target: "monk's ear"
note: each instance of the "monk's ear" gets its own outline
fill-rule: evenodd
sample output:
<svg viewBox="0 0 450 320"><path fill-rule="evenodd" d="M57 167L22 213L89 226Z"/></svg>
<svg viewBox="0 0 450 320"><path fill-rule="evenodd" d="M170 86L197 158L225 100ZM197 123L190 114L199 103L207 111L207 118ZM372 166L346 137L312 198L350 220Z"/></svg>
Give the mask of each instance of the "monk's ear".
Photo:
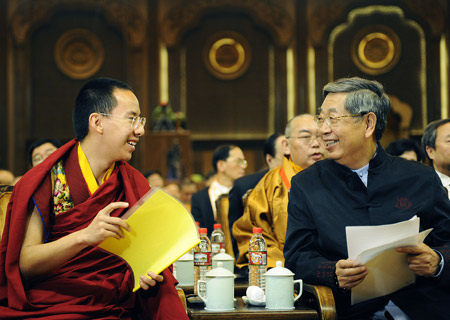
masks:
<svg viewBox="0 0 450 320"><path fill-rule="evenodd" d="M104 130L103 126L102 117L97 113L91 113L89 117L89 130L93 130L99 134L103 134L103 130Z"/></svg>
<svg viewBox="0 0 450 320"><path fill-rule="evenodd" d="M284 155L290 155L290 146L288 141L287 138L284 138L281 142L283 147L285 151L284 150Z"/></svg>

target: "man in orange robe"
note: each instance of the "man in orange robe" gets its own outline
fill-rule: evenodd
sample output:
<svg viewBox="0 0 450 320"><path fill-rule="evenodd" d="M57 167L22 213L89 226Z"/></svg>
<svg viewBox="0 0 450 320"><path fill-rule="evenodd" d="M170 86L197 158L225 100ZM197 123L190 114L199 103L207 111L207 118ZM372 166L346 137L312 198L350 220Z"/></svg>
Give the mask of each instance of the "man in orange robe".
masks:
<svg viewBox="0 0 450 320"><path fill-rule="evenodd" d="M317 139L318 129L313 116L308 114L303 114L291 119L286 126L285 133L290 155L283 158L282 165L271 170L263 177L249 195L244 213L233 225L233 234L238 244L239 256L235 264L240 268L248 265L248 247L253 227L262 227L263 235L267 245L267 268L275 267L277 259L284 262L283 252L287 221L287 210L291 178L297 173L324 158L324 145Z"/></svg>

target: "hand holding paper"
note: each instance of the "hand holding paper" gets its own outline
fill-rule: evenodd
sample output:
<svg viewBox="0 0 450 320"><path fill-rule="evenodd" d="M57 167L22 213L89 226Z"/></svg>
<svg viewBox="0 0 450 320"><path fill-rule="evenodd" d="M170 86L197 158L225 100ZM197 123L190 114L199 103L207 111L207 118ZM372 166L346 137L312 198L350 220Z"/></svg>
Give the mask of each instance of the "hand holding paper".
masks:
<svg viewBox="0 0 450 320"><path fill-rule="evenodd" d="M414 246L420 245L432 229L427 230L419 233L420 219L416 217L410 220L390 225L372 226L350 227L346 227L348 252L350 258L365 265L368 271L367 275L361 283L352 289L352 304L389 294L415 282L415 277L414 272L410 270L406 253L401 253L397 251L397 247Z"/></svg>
<svg viewBox="0 0 450 320"><path fill-rule="evenodd" d="M163 191L158 189L149 192L140 199L123 217L131 228L131 232L125 231L122 239L108 238L98 246L120 256L131 266L134 275L135 291L141 287L140 276L145 275L150 271L159 274L185 253L199 243L199 237L195 222L191 215L180 202Z"/></svg>

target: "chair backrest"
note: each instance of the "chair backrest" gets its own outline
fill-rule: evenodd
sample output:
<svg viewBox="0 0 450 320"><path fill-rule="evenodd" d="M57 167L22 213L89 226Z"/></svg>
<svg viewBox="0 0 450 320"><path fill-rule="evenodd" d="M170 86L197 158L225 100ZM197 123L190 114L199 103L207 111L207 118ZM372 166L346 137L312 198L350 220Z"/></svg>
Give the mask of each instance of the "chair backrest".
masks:
<svg viewBox="0 0 450 320"><path fill-rule="evenodd" d="M242 197L242 204L245 211L246 204L247 206L247 201L250 194L253 190L253 187L252 189L248 189L244 194Z"/></svg>
<svg viewBox="0 0 450 320"><path fill-rule="evenodd" d="M231 238L232 236L230 232L229 225L228 217L229 205L229 198L228 194L223 194L216 200L217 218L217 223L222 224L222 229L224 233L225 237L225 249L226 253L234 257L234 255Z"/></svg>
<svg viewBox="0 0 450 320"><path fill-rule="evenodd" d="M4 227L7 208L11 195L13 188L13 186L7 185L0 185L0 239L1 239L3 232Z"/></svg>

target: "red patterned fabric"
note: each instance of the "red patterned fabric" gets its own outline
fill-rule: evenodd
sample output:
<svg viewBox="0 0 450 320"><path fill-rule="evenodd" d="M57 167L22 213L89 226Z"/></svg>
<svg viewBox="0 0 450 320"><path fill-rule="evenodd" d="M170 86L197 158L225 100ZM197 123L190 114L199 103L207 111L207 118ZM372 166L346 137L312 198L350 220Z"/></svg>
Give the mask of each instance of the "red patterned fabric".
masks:
<svg viewBox="0 0 450 320"><path fill-rule="evenodd" d="M0 319L25 319L29 318L64 319L188 319L175 288L176 281L169 269L163 271L164 282L147 291L142 290L132 293L133 283L133 275L128 265L119 257L96 247L88 247L66 263L49 274L26 283L22 281L19 268L19 256L29 207L33 196L45 221L45 227L49 232L49 241L53 241L73 232L87 227L99 211L111 202L125 201L132 205L149 190L148 182L140 173L125 162L119 162L110 178L100 186L96 192L90 196L78 163L77 148L78 141L72 140L52 154L46 161L29 171L15 186L8 209L0 250ZM75 204L74 208L55 216L48 214L51 207L51 184L49 172L51 168L59 159L65 159L64 166L71 196ZM110 215L121 216L125 211L117 210Z"/></svg>

